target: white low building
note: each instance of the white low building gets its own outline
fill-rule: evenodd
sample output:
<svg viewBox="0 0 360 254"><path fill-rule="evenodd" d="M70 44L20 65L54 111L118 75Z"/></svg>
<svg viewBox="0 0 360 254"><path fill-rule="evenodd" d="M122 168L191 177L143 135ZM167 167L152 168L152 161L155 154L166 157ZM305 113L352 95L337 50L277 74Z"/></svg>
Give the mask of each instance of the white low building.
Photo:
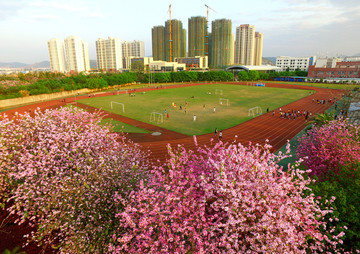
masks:
<svg viewBox="0 0 360 254"><path fill-rule="evenodd" d="M149 64L150 71L164 72L168 72L185 71L186 69L186 64L182 63L173 62L159 61L154 61Z"/></svg>
<svg viewBox="0 0 360 254"><path fill-rule="evenodd" d="M280 68L281 68L282 71L288 71L286 70L292 71L299 70L303 71L307 71L310 65L312 65L312 64L314 57L296 57L282 56L278 56L276 60L276 66Z"/></svg>
<svg viewBox="0 0 360 254"><path fill-rule="evenodd" d="M315 66L318 68L335 68L337 62L341 62L341 59L336 57L331 57L333 58L317 58Z"/></svg>
<svg viewBox="0 0 360 254"><path fill-rule="evenodd" d="M189 71L190 70L208 70L208 56L196 56L194 57L181 57L175 58L175 62L177 62L180 64L185 64Z"/></svg>

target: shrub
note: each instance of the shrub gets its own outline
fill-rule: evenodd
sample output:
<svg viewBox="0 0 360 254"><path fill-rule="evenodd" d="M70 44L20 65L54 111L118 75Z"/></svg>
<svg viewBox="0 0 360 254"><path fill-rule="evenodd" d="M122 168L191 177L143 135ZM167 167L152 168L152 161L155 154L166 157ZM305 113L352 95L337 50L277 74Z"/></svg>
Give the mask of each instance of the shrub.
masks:
<svg viewBox="0 0 360 254"><path fill-rule="evenodd" d="M327 181L317 182L311 186L316 197L317 196L321 196L320 202L324 202L332 197L336 197L335 201L331 205L334 211L334 216L338 219L334 220L331 220L330 225L340 228L345 227L347 228L343 241L344 240L343 249L351 253L360 252L360 204L359 200L360 186L360 171L346 168L341 168L336 175L331 175ZM353 165L360 169L360 162L358 165Z"/></svg>
<svg viewBox="0 0 360 254"><path fill-rule="evenodd" d="M130 204L121 198L117 199L118 204L126 207L124 212L117 214L122 225L113 237L117 244L111 245L109 251L116 253L260 253L302 253L318 251L325 251L326 246L335 248L343 232L333 236L325 228L326 224L322 218L331 211L325 209L321 210L313 194L305 196L303 191L308 191L307 186L311 180L306 180L301 176L304 172L290 167L286 173L275 163L282 158L268 152L270 146L261 147L257 146L244 147L240 144L227 147L220 142L213 148L197 148L195 153L181 147L174 151L169 148L170 160L163 166L155 169L149 181L142 181L140 190L131 192Z"/></svg>
<svg viewBox="0 0 360 254"><path fill-rule="evenodd" d="M0 121L1 134L0 149L1 180L7 183L9 195L10 212L18 214L19 218L18 223L30 223L38 228L28 236L29 241L34 240L45 245L51 244L64 253L105 253L114 230L120 226L114 215L122 211L121 206L113 206L113 197L116 193L126 200L131 190L137 186L138 182L144 175L145 162L144 155L137 146L127 141L123 137L111 132L109 126L102 128L98 124L102 117L97 113L93 114L70 108L63 108L59 110L36 111L34 119L27 114L23 115L17 124L4 119Z"/></svg>
<svg viewBox="0 0 360 254"><path fill-rule="evenodd" d="M360 126L352 124L345 120L341 119L340 120L330 121L329 123L311 130L305 135L300 138L300 144L297 149L297 157L301 158L305 157L303 164L307 169L311 169L310 175L319 177L319 179L324 180L326 179L329 173L334 174L343 166L349 166L349 169L358 169L351 164L355 165L360 162Z"/></svg>

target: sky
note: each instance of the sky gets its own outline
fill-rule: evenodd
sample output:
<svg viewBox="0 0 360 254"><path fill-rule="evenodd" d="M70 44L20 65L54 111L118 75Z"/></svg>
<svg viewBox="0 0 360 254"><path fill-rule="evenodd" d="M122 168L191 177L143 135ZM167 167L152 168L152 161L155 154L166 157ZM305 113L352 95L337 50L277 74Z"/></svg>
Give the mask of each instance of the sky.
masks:
<svg viewBox="0 0 360 254"><path fill-rule="evenodd" d="M163 25L169 18L168 8L171 3L172 19L180 19L183 23L183 27L188 30L188 18L195 16L206 16L206 4L210 6L209 15L209 22L218 19L232 19L233 33L236 34L236 27L242 24L250 24L255 26L255 30L264 34L263 51L263 57L290 56L309 56L313 55L328 56L348 56L360 54L360 0L206 0L202 1L194 0L125 0L0 0L0 62L21 62L29 64L49 60L47 45L47 41L53 38L64 39L69 36L79 36L89 44L90 59L96 59L95 41L99 38L117 37L124 41L142 40L145 44L145 56L151 56L151 30L153 26Z"/></svg>

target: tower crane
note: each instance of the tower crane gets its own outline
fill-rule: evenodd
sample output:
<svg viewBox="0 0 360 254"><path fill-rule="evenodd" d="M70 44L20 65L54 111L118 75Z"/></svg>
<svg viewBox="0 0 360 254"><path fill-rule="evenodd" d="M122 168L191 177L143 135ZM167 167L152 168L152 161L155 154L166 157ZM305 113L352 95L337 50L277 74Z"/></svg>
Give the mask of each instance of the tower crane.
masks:
<svg viewBox="0 0 360 254"><path fill-rule="evenodd" d="M205 7L207 8L207 20L206 35L206 50L205 55L208 56L209 52L208 53L209 47L209 36L208 31L209 27L208 23L209 25L209 9L215 12L216 13L217 13L216 11L207 5L205 3Z"/></svg>
<svg viewBox="0 0 360 254"><path fill-rule="evenodd" d="M169 6L169 10L168 8L170 18L169 21L169 51L170 49L169 55L169 59L171 63L172 61L172 31L171 16L171 3Z"/></svg>

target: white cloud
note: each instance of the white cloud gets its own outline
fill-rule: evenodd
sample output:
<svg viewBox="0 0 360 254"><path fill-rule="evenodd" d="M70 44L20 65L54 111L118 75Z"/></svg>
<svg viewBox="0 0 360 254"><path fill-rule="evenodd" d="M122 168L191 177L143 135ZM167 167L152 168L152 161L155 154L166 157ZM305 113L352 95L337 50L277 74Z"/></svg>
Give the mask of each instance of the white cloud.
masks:
<svg viewBox="0 0 360 254"><path fill-rule="evenodd" d="M105 17L102 13L98 12L88 12L86 16L92 18L90 17L97 18L104 18Z"/></svg>
<svg viewBox="0 0 360 254"><path fill-rule="evenodd" d="M26 8L27 5L25 1L21 0L13 1L4 0L0 0L0 20L5 20L20 14L21 9Z"/></svg>
<svg viewBox="0 0 360 254"><path fill-rule="evenodd" d="M36 0L38 1L33 1L30 5L37 8L42 11L51 12L56 12L54 13L61 12L70 12L77 13L82 16L85 17L104 17L102 13L98 10L92 9L89 8L89 5L87 1L77 1L75 2L71 0L65 0L61 2L57 1L50 1Z"/></svg>
<svg viewBox="0 0 360 254"><path fill-rule="evenodd" d="M38 21L50 20L54 19L58 19L60 17L53 15L49 14L46 14L42 15L37 15L29 17L33 20Z"/></svg>

